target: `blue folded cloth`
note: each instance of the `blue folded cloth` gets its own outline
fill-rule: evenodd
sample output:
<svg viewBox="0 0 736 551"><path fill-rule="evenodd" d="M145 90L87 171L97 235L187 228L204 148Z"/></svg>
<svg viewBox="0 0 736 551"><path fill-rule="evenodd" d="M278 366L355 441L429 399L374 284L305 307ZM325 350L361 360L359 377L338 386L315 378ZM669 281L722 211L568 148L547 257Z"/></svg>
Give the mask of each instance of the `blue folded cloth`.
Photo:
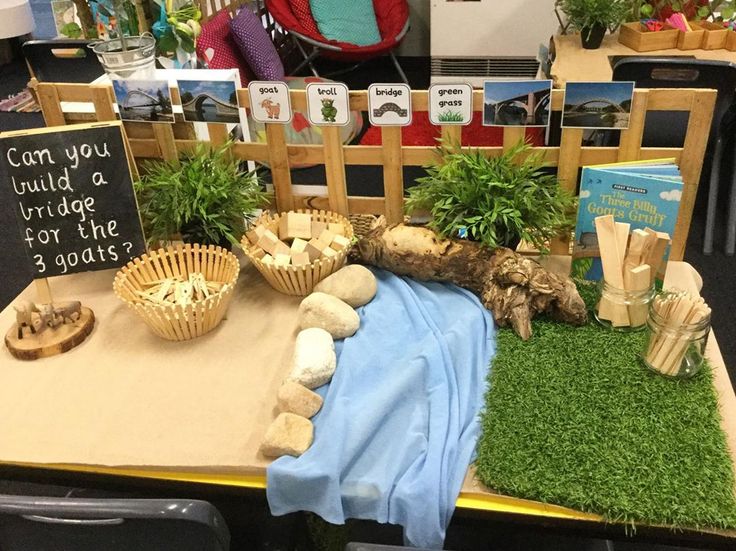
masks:
<svg viewBox="0 0 736 551"><path fill-rule="evenodd" d="M474 294L449 284L419 282L374 269L378 282L377 296L359 311L362 326L354 336L337 343L338 365L332 381L318 390L325 400L322 410L313 418L315 429L314 444L299 458L283 457L272 463L267 472L267 495L271 511L275 516L301 510L312 511L331 523L342 524L348 518L366 519L403 525L407 544L440 549L468 466L473 458L480 427L479 419L490 361L495 348L493 320Z"/></svg>

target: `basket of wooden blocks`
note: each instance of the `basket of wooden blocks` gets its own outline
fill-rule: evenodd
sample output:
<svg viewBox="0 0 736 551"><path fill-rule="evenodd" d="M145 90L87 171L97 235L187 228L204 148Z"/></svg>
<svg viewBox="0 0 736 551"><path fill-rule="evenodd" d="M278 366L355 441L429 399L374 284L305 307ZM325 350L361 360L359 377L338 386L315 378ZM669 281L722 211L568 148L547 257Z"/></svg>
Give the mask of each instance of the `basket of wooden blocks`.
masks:
<svg viewBox="0 0 736 551"><path fill-rule="evenodd" d="M168 340L183 341L200 336L212 330L221 322L229 304L239 273L239 261L232 252L212 245L182 244L149 252L131 261L116 274L113 285L115 294L131 308L157 335Z"/></svg>
<svg viewBox="0 0 736 551"><path fill-rule="evenodd" d="M314 285L343 266L352 243L353 229L348 219L336 213L325 211L298 210L279 214L264 214L244 236L241 243L247 256L274 289L286 294L298 296L306 296L312 292Z"/></svg>

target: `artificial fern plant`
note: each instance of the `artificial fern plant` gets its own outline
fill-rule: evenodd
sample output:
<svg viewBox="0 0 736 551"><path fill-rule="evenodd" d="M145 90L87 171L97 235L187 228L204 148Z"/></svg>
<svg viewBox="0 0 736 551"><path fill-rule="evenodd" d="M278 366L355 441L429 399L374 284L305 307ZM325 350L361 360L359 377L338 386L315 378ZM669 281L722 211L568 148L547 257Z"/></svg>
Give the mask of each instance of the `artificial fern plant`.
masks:
<svg viewBox="0 0 736 551"><path fill-rule="evenodd" d="M430 211L429 226L444 237L466 237L489 247L506 246L514 247L522 239L545 251L548 241L573 225L575 198L560 187L557 177L543 170L544 164L541 154L529 153L530 146L522 142L501 155L492 158L477 150L466 150L441 144L439 149L440 157L437 163L426 168L427 176L417 179L417 185L408 189L407 212Z"/></svg>
<svg viewBox="0 0 736 551"><path fill-rule="evenodd" d="M145 175L135 185L137 196L145 233L151 243L168 241L178 233L185 242L220 245L237 244L245 229L245 221L254 211L268 204L269 197L254 173L241 171L239 161L229 156L230 143L218 147L198 146L194 152L185 155L178 161L158 161L147 163L144 167Z"/></svg>

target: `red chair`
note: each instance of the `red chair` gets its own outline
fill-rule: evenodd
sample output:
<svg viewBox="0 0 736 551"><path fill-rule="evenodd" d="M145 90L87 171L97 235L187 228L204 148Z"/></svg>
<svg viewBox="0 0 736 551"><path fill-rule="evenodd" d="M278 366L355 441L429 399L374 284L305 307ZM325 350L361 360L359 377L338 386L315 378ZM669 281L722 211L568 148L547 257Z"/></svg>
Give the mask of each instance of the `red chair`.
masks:
<svg viewBox="0 0 736 551"><path fill-rule="evenodd" d="M406 0L373 0L378 26L382 39L379 43L363 46L331 40L312 30L305 29L293 12L289 0L265 0L266 8L273 18L293 39L304 59L293 72L295 73L307 65L315 76L320 76L314 65L314 60L321 55L334 60L360 62L384 55L390 56L403 82L408 84L408 80L393 51L400 43L410 28L408 4ZM309 53L304 46L311 47Z"/></svg>

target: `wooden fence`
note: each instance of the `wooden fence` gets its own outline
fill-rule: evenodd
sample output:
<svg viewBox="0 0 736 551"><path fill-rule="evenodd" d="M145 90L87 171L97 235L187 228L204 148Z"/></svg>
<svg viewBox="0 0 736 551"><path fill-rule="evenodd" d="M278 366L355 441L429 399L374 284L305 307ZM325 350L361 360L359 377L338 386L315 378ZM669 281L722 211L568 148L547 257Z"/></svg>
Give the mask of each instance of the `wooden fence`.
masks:
<svg viewBox="0 0 736 551"><path fill-rule="evenodd" d="M234 143L231 152L240 159L264 162L270 166L275 193L276 207L280 210L303 208L327 209L343 214L383 214L392 222L402 221L404 196L403 166L422 166L437 160L434 146L402 146L400 127L381 127L382 145L342 145L338 127L325 126L321 129L324 143L320 145L288 145L283 124L266 124L266 143ZM716 91L695 89L637 89L634 93L629 128L621 131L620 142L616 147L583 147L583 129L563 128L560 147L533 147L532 151L542 152L546 161L557 168L561 185L575 193L579 168L588 165L671 157L676 159L685 182L670 258L674 260L682 260L689 229L716 97ZM180 152L189 151L198 144L190 123L158 124L133 122L125 124L130 151L135 160L154 158L177 159ZM71 123L62 109L62 102L86 102L94 104L94 120L104 121L116 119L110 85L62 84L40 83L38 87L38 95L47 126ZM683 147L661 148L641 147L647 111L681 111L690 112ZM381 197L347 196L345 165L383 165L383 193ZM320 164L325 165L327 196L307 196L294 194L290 167L300 164ZM503 129L503 146L477 148L490 156L497 156L524 138L524 128L509 127ZM351 91L350 109L364 111L368 109L366 91ZM428 91L412 91L413 111L428 111ZM225 125L207 124L211 143L223 143L227 138ZM307 112L305 91L291 91L291 101L294 111ZM443 125L440 135L460 144L461 126ZM569 255L569 235L552 242L552 252ZM553 89L551 103L553 111L562 111L564 91ZM476 90L472 101L476 117L483 108L483 91ZM248 89L238 89L240 107L249 107ZM178 91L173 89L172 102L180 104Z"/></svg>

